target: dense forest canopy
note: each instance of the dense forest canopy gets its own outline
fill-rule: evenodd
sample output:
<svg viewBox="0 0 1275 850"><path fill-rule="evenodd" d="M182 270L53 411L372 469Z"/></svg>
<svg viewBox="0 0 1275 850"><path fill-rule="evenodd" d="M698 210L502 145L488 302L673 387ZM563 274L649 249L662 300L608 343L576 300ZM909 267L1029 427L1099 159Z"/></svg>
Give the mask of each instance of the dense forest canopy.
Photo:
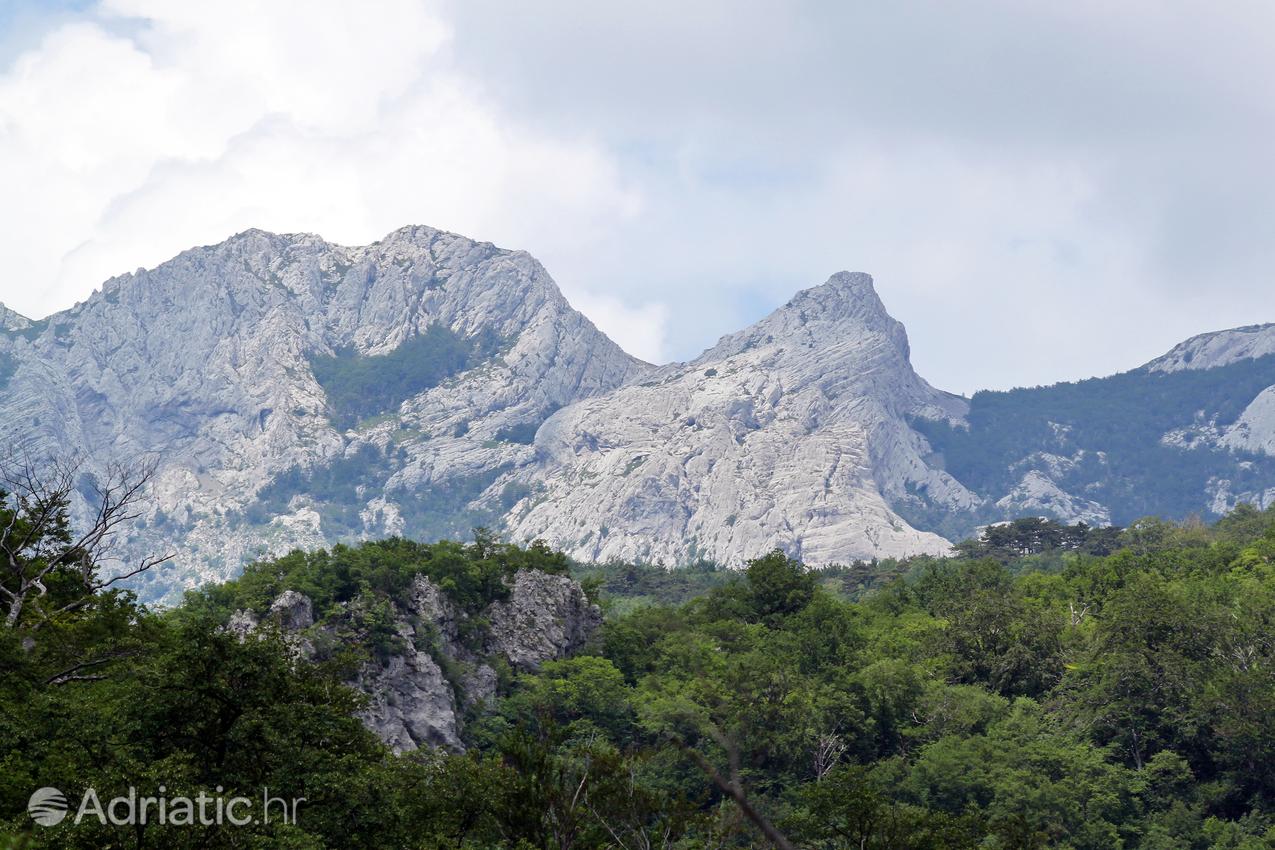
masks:
<svg viewBox="0 0 1275 850"><path fill-rule="evenodd" d="M346 648L356 656L395 650L374 612L397 610L413 577L427 574L464 610L477 611L506 592L507 577L524 568L561 574L573 565L544 547L520 548L481 535L470 544L386 541L262 561L235 582L200 590L171 611L148 610L118 588L102 589L68 610L64 603L86 593L83 567L72 559L46 574L46 587L0 635L0 837L0 847L555 848L1026 848L1258 850L1275 844L1275 512L1242 508L1212 527L1146 519L1114 532L1028 520L986 532L951 559L920 558L814 572L775 552L734 573L703 565L685 574L629 565L577 568L610 614L586 651L502 680L497 701L465 727L466 752L420 751L395 756L352 716L363 698L343 683L353 657L299 661L285 637L266 628L250 640L225 628L234 610L264 611L281 590L300 590L313 600L317 617L340 617L354 605L367 616L347 618ZM296 823L211 827L34 826L25 811L32 790L52 785L76 800L89 786L114 797L130 786L223 796L265 786L307 801ZM13 552L28 571L69 543L56 522L48 541ZM11 500L3 519L20 528L25 509Z"/></svg>

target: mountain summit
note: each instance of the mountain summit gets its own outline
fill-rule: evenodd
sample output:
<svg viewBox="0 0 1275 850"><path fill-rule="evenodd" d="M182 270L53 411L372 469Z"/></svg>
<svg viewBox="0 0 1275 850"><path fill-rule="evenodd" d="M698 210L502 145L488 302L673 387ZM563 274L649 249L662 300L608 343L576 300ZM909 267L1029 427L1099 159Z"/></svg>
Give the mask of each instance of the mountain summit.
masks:
<svg viewBox="0 0 1275 850"><path fill-rule="evenodd" d="M21 331L31 327L32 321L23 316L0 302L0 331Z"/></svg>
<svg viewBox="0 0 1275 850"><path fill-rule="evenodd" d="M13 364L0 401L0 440L33 457L76 456L88 459L87 475L103 475L110 461L157 457L156 508L138 531L135 546L164 547L180 553L167 584L184 584L231 575L256 554L368 535L408 533L426 537L463 534L492 518L466 507L501 471L531 460L530 434L554 409L615 387L650 368L622 351L568 304L544 269L531 256L425 227L408 227L368 246L346 248L307 234L280 235L251 230L216 245L189 250L156 268L112 279L84 303L49 318L21 336L0 336L0 353Z"/></svg>
<svg viewBox="0 0 1275 850"><path fill-rule="evenodd" d="M821 286L803 292L755 325L725 338L691 363L665 367L640 381L559 412L544 425L535 442L542 460L522 476L538 495L516 504L508 519L514 537L544 536L582 560L623 559L683 563L699 556L732 564L777 547L815 563L946 551L949 543L936 535L917 531L891 509L889 501L919 487L953 504L968 507L974 499L948 475L925 464L926 446L905 423L905 416L960 417L964 402L930 387L910 369L905 329L885 312L868 275L840 273Z"/></svg>

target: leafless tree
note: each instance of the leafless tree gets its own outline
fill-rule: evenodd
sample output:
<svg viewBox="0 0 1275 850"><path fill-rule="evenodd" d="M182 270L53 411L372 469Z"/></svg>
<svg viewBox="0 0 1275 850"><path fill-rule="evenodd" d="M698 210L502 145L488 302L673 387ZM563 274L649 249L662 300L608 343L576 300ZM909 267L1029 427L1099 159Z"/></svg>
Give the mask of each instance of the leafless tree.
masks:
<svg viewBox="0 0 1275 850"><path fill-rule="evenodd" d="M157 466L152 460L134 465L112 464L101 478L82 475L80 462L57 461L41 466L25 460L0 466L0 594L0 605L7 606L3 618L4 628L13 629L21 625L24 612L36 611L35 629L46 619L87 606L102 591L147 571L170 559L171 555L145 558L116 570L106 570L118 532L131 526L142 514L142 503ZM56 608L31 605L48 594L48 583L55 572L74 572L80 584L75 593L58 599ZM75 528L70 513L79 482L86 485L78 489L88 503L88 520Z"/></svg>
<svg viewBox="0 0 1275 850"><path fill-rule="evenodd" d="M816 780L820 780L839 763L847 748L843 739L834 732L828 732L819 735L816 740L813 755L813 767Z"/></svg>

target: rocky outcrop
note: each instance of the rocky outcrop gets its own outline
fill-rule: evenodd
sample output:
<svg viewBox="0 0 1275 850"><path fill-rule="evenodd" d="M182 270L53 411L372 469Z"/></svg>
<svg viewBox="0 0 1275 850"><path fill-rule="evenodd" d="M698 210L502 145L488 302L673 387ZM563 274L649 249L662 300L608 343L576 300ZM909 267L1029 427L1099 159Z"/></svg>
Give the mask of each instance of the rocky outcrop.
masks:
<svg viewBox="0 0 1275 850"><path fill-rule="evenodd" d="M22 331L31 327L33 323L29 319L4 305L0 303L0 331Z"/></svg>
<svg viewBox="0 0 1275 850"><path fill-rule="evenodd" d="M460 639L461 620L467 619L438 587L424 575L418 575L413 582L410 595L410 610L422 626L429 630L441 649L456 658L467 658L473 655Z"/></svg>
<svg viewBox="0 0 1275 850"><path fill-rule="evenodd" d="M995 504L1002 515L1015 517L1039 515L1054 518L1069 523L1082 522L1091 526L1105 526L1111 523L1110 511L1104 506L1096 502L1077 497L1067 492L1044 471L1039 469L1032 469L1025 474L1017 485Z"/></svg>
<svg viewBox="0 0 1275 850"><path fill-rule="evenodd" d="M269 610L269 616L277 622L282 629L289 631L297 631L308 628L314 624L313 606L311 600L303 594L293 590L288 590L275 599Z"/></svg>
<svg viewBox="0 0 1275 850"><path fill-rule="evenodd" d="M1244 410L1236 422L1229 426L1216 442L1220 445L1229 449L1275 456L1275 385L1263 391Z"/></svg>
<svg viewBox="0 0 1275 850"><path fill-rule="evenodd" d="M247 639L260 625L260 618L250 611L244 610L234 611L225 627L226 631L238 637L240 641Z"/></svg>
<svg viewBox="0 0 1275 850"><path fill-rule="evenodd" d="M459 736L463 712L491 701L496 696L497 674L488 661L498 656L515 669L532 670L545 661L566 656L581 649L601 625L601 610L589 602L578 583L565 576L522 570L511 579L509 599L491 605L475 617L486 629L467 628L468 640L461 632L465 617L439 588L423 575L416 578L411 591L408 615L398 624L405 649L382 663L368 662L355 684L371 696L371 706L360 716L369 727L398 752L424 746L463 749ZM455 681L448 679L433 656L446 658Z"/></svg>
<svg viewBox="0 0 1275 850"><path fill-rule="evenodd" d="M458 751L464 749L459 734L458 710L453 684L447 680L437 662L428 653L415 649L411 627L403 626L399 630L406 647L382 663L374 661L366 664L352 684L369 696L369 704L357 716L395 752L411 751L422 747L443 747Z"/></svg>
<svg viewBox="0 0 1275 850"><path fill-rule="evenodd" d="M490 662L498 657L516 670L531 670L548 660L565 657L581 649L601 626L601 609L589 602L579 584L567 577L523 570L509 580L509 599L489 605L462 634L462 623L468 619L436 585L423 575L415 578L407 600L395 623L398 639L395 649L385 656L374 656L362 665L350 684L368 695L368 704L357 714L360 720L397 753L425 747L464 750L461 735L465 713L480 709L497 696L498 675ZM327 632L325 643L332 643L336 622L315 623L312 600L295 590L286 590L273 601L264 619L247 610L233 613L225 629L245 640L267 622L277 624L298 660L315 658L315 639Z"/></svg>
<svg viewBox="0 0 1275 850"><path fill-rule="evenodd" d="M525 570L518 572L512 581L508 600L492 604L485 614L489 624L487 651L503 656L517 669L532 670L547 661L563 657L580 649L602 624L601 610L588 600L579 584L565 576Z"/></svg>

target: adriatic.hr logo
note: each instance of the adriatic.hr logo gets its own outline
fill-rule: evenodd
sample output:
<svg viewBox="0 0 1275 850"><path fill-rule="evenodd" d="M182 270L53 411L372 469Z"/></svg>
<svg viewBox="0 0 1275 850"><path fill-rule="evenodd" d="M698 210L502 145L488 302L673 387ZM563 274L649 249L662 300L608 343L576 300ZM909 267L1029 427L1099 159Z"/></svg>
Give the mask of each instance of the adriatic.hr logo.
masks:
<svg viewBox="0 0 1275 850"><path fill-rule="evenodd" d="M68 804L65 796L60 790L50 787L45 787L39 789L31 795L28 805L28 811L33 820L41 826L55 826L62 822L67 813Z"/></svg>
<svg viewBox="0 0 1275 850"><path fill-rule="evenodd" d="M73 823L77 825L88 819L117 826L156 824L166 826L241 826L276 823L295 824L299 806L306 798L285 799L271 796L268 788L263 788L259 797L225 796L223 786L217 786L215 795L202 790L194 796L167 796L167 788L161 784L155 796L140 796L136 788L130 787L127 794L103 801L94 788L87 788L74 812ZM34 823L42 827L57 827L71 815L72 806L66 795L56 787L42 787L32 794L28 803L28 812Z"/></svg>

